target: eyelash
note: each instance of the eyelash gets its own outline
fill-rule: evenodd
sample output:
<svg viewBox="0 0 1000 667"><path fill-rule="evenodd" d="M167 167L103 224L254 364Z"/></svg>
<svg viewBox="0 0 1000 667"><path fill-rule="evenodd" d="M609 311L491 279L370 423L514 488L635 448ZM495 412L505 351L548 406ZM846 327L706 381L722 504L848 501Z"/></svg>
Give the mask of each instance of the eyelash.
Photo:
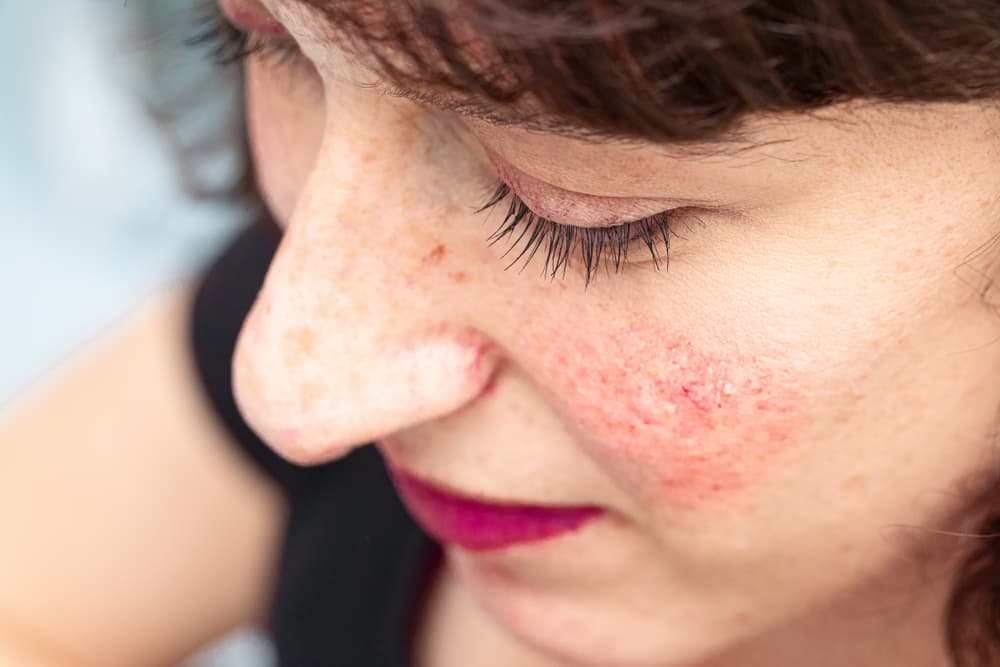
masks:
<svg viewBox="0 0 1000 667"><path fill-rule="evenodd" d="M585 273L585 286L589 285L602 261L607 273L609 259L617 275L628 261L628 252L633 243L641 241L649 253L655 269L666 268L669 263L670 235L677 236L672 227L674 220L683 209L674 209L611 227L579 227L554 222L534 213L505 182L501 182L488 202L478 209L476 213L495 208L506 199L510 200L504 219L488 240L493 245L521 230L502 257L506 257L527 237L523 247L514 259L505 269L509 269L526 256L521 272L537 253L541 245L546 245L543 275L553 281L558 273L564 276L573 256L580 255ZM662 255L657 251L661 244Z"/></svg>
<svg viewBox="0 0 1000 667"><path fill-rule="evenodd" d="M553 281L559 273L563 278L574 254L582 260L587 288L602 264L607 274L610 261L615 273L620 273L628 259L628 251L634 243L641 241L648 251L655 269L666 268L669 263L670 235L676 235L671 225L681 208L663 212L611 227L581 227L557 223L534 213L506 182L500 181L489 200L475 211L479 213L496 208L505 200L509 200L508 209L501 224L487 239L491 246L509 238L513 241L501 257L506 257L524 241L524 246L504 269L508 270L525 257L520 273L531 261L545 244L543 276ZM253 57L270 59L280 65L293 66L305 59L293 40L253 34L234 25L214 7L215 3L200 21L197 32L186 42L189 46L207 49L209 58L218 65L231 65ZM657 249L662 245L662 256Z"/></svg>

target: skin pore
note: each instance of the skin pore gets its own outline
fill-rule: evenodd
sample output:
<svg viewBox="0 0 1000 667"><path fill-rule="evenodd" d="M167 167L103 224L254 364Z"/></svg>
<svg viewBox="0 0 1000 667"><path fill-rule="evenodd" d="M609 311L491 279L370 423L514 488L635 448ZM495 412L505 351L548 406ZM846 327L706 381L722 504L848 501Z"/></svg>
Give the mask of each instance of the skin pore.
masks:
<svg viewBox="0 0 1000 667"><path fill-rule="evenodd" d="M295 37L308 60L291 66L254 58L248 65L248 115L261 188L285 235L241 336L234 365L234 389L247 422L277 451L302 464L326 461L373 440L390 462L427 480L496 502L600 506L607 513L577 532L546 542L472 555L449 547L446 568L427 603L417 644L418 665L490 664L482 653L507 666L703 667L946 665L940 617L950 588L949 567L963 541L933 531L963 531L973 524L963 510L974 493L995 480L995 431L1000 400L1000 320L980 296L995 253L980 252L1000 230L997 116L974 105L880 106L843 103L819 114L752 119L757 146L699 155L676 146L600 144L469 119L380 93L357 63L324 40L315 17L293 3L238 0L241 11L277 20ZM504 270L518 251L486 242L503 212L475 214L498 182L497 164L508 166L536 212L563 224L600 225L678 208L668 267L657 270L641 248L619 273L601 271L586 289L578 260L553 280L540 276L543 260Z"/></svg>

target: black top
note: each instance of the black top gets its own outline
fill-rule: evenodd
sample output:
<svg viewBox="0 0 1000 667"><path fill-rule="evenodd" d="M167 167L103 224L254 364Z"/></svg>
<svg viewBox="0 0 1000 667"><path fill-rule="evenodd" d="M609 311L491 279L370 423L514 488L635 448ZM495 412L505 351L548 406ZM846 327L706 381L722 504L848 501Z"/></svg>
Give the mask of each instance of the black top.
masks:
<svg viewBox="0 0 1000 667"><path fill-rule="evenodd" d="M208 399L237 443L255 463L284 490L291 508L278 570L269 629L282 667L404 667L408 661L411 627L419 601L441 555L440 547L418 528L400 504L376 448L367 445L336 461L314 467L301 467L281 459L253 433L238 412L231 387L231 364L237 336L261 285L280 238L280 229L265 220L244 231L210 266L200 284L190 317L190 346Z"/></svg>

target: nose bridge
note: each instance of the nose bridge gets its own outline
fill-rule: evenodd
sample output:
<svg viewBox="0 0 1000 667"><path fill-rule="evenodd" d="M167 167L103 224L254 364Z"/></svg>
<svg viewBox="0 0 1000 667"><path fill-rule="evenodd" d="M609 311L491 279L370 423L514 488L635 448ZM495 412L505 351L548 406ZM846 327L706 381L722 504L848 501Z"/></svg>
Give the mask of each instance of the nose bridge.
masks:
<svg viewBox="0 0 1000 667"><path fill-rule="evenodd" d="M420 195L415 132L402 115L378 116L384 125L350 134L350 126L328 130L317 161L242 332L233 365L234 390L245 418L262 438L286 458L301 463L316 463L338 457L353 447L453 411L475 398L488 383L498 359L494 343L458 310L432 295L434 281L414 281L405 267L420 264L431 235L414 228L430 200Z"/></svg>

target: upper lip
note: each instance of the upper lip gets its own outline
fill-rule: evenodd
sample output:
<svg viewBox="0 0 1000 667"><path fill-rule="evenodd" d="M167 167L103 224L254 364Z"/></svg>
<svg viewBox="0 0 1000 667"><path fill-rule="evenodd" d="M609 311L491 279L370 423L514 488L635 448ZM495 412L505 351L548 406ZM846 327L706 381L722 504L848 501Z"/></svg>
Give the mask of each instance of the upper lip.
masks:
<svg viewBox="0 0 1000 667"><path fill-rule="evenodd" d="M390 439L384 439L376 444L390 474L400 474L443 495L450 496L454 499L495 508L507 508L511 509L528 508L559 510L575 510L585 507L594 509L595 505L584 503L542 503L525 500L503 499L488 496L484 494L468 492L413 471L398 458L392 450L400 444Z"/></svg>
<svg viewBox="0 0 1000 667"><path fill-rule="evenodd" d="M478 498L465 494L458 494L422 480L389 464L388 471L401 499L414 518L428 533L440 541L476 551L488 550L547 539L576 530L589 520L602 513L602 509L594 506L566 506L500 502Z"/></svg>
<svg viewBox="0 0 1000 667"><path fill-rule="evenodd" d="M578 509L582 507L594 507L591 505L563 503L540 503L522 500L499 499L476 493L472 493L458 489L448 484L436 481L419 473L412 472L409 467L398 462L384 446L389 441L383 440L379 448L390 474L394 473L403 475L443 495L450 496L458 500L493 507L501 507L513 509L526 508L532 508L558 510L563 509Z"/></svg>
<svg viewBox="0 0 1000 667"><path fill-rule="evenodd" d="M446 483L442 483L411 470L409 466L404 464L397 458L392 450L400 444L390 439L384 439L376 445L390 473L402 474L411 479L442 494L469 502L492 506L517 508L518 507L541 507L539 503L506 499L502 500L481 494L467 492L456 488ZM548 507L559 507L554 505L548 505Z"/></svg>
<svg viewBox="0 0 1000 667"><path fill-rule="evenodd" d="M391 471L395 474L404 476L443 495L449 496L469 503L487 506L515 509L524 508L567 509L577 509L581 505L542 504L535 502L508 500L501 500L474 493L470 493L456 489L447 484L437 482L390 462Z"/></svg>

